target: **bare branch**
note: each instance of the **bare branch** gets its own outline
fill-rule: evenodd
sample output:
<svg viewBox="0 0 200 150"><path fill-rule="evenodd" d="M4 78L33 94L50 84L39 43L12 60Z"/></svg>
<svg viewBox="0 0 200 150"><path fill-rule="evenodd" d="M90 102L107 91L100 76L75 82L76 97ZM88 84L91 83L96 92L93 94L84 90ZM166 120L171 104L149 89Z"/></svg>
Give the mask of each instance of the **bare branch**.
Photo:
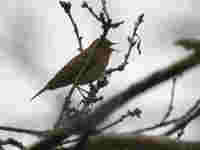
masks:
<svg viewBox="0 0 200 150"><path fill-rule="evenodd" d="M11 145L18 148L22 150L25 150L26 149L24 145L20 142L19 142L16 140L12 138L8 138L7 140L0 140L0 145L2 146L7 145Z"/></svg>
<svg viewBox="0 0 200 150"><path fill-rule="evenodd" d="M108 21L109 20L111 19L108 12L106 5L106 0L101 0L102 6L103 8L102 9Z"/></svg>
<svg viewBox="0 0 200 150"><path fill-rule="evenodd" d="M140 118L142 111L138 108L137 108L133 111L128 110L128 112L120 117L120 118L113 122L107 125L106 126L99 129L98 130L97 132L101 132L110 128L122 122L127 118L130 117L134 118L135 117Z"/></svg>
<svg viewBox="0 0 200 150"><path fill-rule="evenodd" d="M138 16L137 21L136 21L134 26L132 35L130 36L128 36L128 40L129 44L128 52L125 54L123 62L117 67L115 68L111 68L106 71L106 74L110 74L116 71L123 71L125 68L127 64L128 66L128 60L131 54L131 52L134 46L136 45L139 52L140 54L141 52L140 48L141 42L141 40L138 34L137 35L137 31L139 27L143 21L144 14L142 14Z"/></svg>
<svg viewBox="0 0 200 150"><path fill-rule="evenodd" d="M162 122L148 127L136 130L130 133L132 135L136 135L141 134L145 132L151 131L156 129L170 125L175 122L176 122L181 118L177 118L175 119L174 119L167 121Z"/></svg>
<svg viewBox="0 0 200 150"><path fill-rule="evenodd" d="M12 132L20 133L32 135L40 137L43 136L45 136L46 131L31 130L27 129L16 128L14 127L0 126L0 130L2 130Z"/></svg>
<svg viewBox="0 0 200 150"><path fill-rule="evenodd" d="M161 135L170 135L178 131L181 131L178 134L179 138L183 133L183 130L186 126L185 122L188 121L187 123L188 123L193 120L194 119L192 119L194 115L198 115L196 117L198 116L200 107L200 100L198 99L196 103L190 108L189 108L187 112L180 117L172 119L168 121L165 120L157 124L141 129L136 130L130 133L133 135L142 134L142 133L150 131L161 128L165 126L172 125L173 123L173 127L167 131L163 134ZM185 124L184 128L179 124Z"/></svg>
<svg viewBox="0 0 200 150"><path fill-rule="evenodd" d="M101 37L102 39L106 37L110 29L115 29L119 27L120 25L124 23L124 21L121 21L113 23L111 18L107 10L106 6L106 2L105 0L101 0L102 7L102 11L98 14L95 13L93 9L89 6L87 2L85 0L82 4L82 8L84 8L88 9L88 10L93 17L99 22L101 23L101 26L103 31L101 35Z"/></svg>
<svg viewBox="0 0 200 150"><path fill-rule="evenodd" d="M61 6L65 11L68 16L69 17L74 29L75 34L77 38L79 45L79 49L78 47L79 51L83 51L82 40L82 38L79 33L78 27L73 18L71 12L71 3L70 2L60 1L59 2Z"/></svg>
<svg viewBox="0 0 200 150"><path fill-rule="evenodd" d="M161 122L163 122L168 119L171 114L173 110L173 106L175 94L175 89L177 78L178 77L174 77L172 80L172 84L171 95L170 103L166 113L163 118Z"/></svg>
<svg viewBox="0 0 200 150"><path fill-rule="evenodd" d="M172 128L163 134L164 135L168 136L173 134L177 132L178 131L184 132L180 130L184 130L189 123L195 119L200 116L200 99L198 99L194 106L189 109L186 113L184 117L176 122Z"/></svg>
<svg viewBox="0 0 200 150"><path fill-rule="evenodd" d="M91 14L97 21L101 21L100 17L96 14L92 8L93 7L89 7L88 3L85 1L84 1L81 6L83 8L89 9L88 10Z"/></svg>

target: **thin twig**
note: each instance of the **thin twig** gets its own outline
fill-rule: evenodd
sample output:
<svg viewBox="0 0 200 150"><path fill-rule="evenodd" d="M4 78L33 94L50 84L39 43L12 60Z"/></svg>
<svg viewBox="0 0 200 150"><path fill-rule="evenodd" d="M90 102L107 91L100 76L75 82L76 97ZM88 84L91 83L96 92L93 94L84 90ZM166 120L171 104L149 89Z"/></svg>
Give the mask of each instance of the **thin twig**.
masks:
<svg viewBox="0 0 200 150"><path fill-rule="evenodd" d="M200 99L198 99L194 106L189 109L184 116L184 117L177 122L175 123L173 127L163 134L164 135L168 136L173 134L177 132L178 131L184 130L188 124L196 118L200 116Z"/></svg>
<svg viewBox="0 0 200 150"><path fill-rule="evenodd" d="M131 36L128 36L128 40L129 44L128 52L125 54L123 62L118 66L114 68L109 68L111 69L106 70L106 74L111 74L116 71L123 71L128 64L128 60L131 54L131 52L134 46L136 45L139 52L141 53L140 50L141 52L140 48L141 42L140 36L137 33L139 27L143 21L144 14L140 14L142 15L139 15L136 21L133 29L133 34L132 32ZM138 39L140 40L137 40Z"/></svg>
<svg viewBox="0 0 200 150"><path fill-rule="evenodd" d="M121 21L113 23L111 18L107 10L106 6L106 2L105 0L101 0L102 7L102 11L98 14L95 13L93 9L89 6L87 2L85 0L82 4L82 8L84 8L88 9L88 10L93 17L99 22L101 23L101 26L103 31L100 37L103 38L105 38L110 30L111 29L115 29L119 27L120 25L124 23L124 21Z"/></svg>
<svg viewBox="0 0 200 150"><path fill-rule="evenodd" d="M92 8L93 7L89 7L88 3L85 1L84 0L81 6L83 8L87 8L88 10L91 14L97 21L101 21L100 17L96 14Z"/></svg>
<svg viewBox="0 0 200 150"><path fill-rule="evenodd" d="M177 78L178 77L174 77L172 80L172 86L170 99L170 103L166 113L163 118L161 122L163 122L168 119L171 114L173 110L173 106L175 94L175 89Z"/></svg>
<svg viewBox="0 0 200 150"><path fill-rule="evenodd" d="M108 129L116 125L117 125L122 122L129 117L133 117L131 118L135 117L140 118L141 113L142 113L140 109L137 108L133 111L129 111L125 114L123 115L119 118L111 123L110 123L104 127L103 127L97 130L99 131L96 132L103 132L103 131Z"/></svg>
<svg viewBox="0 0 200 150"><path fill-rule="evenodd" d="M107 20L111 20L111 19L108 12L106 5L106 0L101 0L102 5L102 9L105 15Z"/></svg>
<svg viewBox="0 0 200 150"><path fill-rule="evenodd" d="M20 133L32 135L36 136L41 137L46 135L46 131L40 131L34 130L24 129L12 127L4 126L0 126L0 130L2 130L12 132Z"/></svg>
<svg viewBox="0 0 200 150"><path fill-rule="evenodd" d="M154 130L161 128L165 126L171 125L173 123L179 120L181 118L177 118L175 119L171 119L173 120L166 121L156 124L155 124L151 126L146 127L141 129L138 129L129 133L132 135L135 135L142 134L142 133Z"/></svg>
<svg viewBox="0 0 200 150"><path fill-rule="evenodd" d="M180 117L172 119L168 121L164 120L166 121L161 122L151 126L144 128L136 130L130 133L133 134L142 134L142 133L150 131L161 128L165 126L168 126L174 124L174 126L176 126L176 125L181 123L179 122L183 122L183 121L187 119L185 118L190 118L192 113L194 115L196 111L197 113L197 109L199 109L200 105L200 100L196 100L198 101L190 108L189 108L187 112ZM163 134L164 135L168 135L172 134L172 133L177 131L179 129L175 130L174 129L175 127L172 128Z"/></svg>
<svg viewBox="0 0 200 150"><path fill-rule="evenodd" d="M10 138L9 138L5 140L0 140L0 144L1 146L6 145L11 145L18 148L22 150L25 150L26 149L24 145L20 142L19 143L16 139Z"/></svg>
<svg viewBox="0 0 200 150"><path fill-rule="evenodd" d="M71 3L70 2L60 1L59 2L62 8L64 8L64 9L66 13L70 19L71 22L74 29L75 34L77 38L79 45L79 49L78 47L79 51L83 52L81 51L83 51L82 40L82 36L80 36L79 32L78 27L72 16L71 11Z"/></svg>

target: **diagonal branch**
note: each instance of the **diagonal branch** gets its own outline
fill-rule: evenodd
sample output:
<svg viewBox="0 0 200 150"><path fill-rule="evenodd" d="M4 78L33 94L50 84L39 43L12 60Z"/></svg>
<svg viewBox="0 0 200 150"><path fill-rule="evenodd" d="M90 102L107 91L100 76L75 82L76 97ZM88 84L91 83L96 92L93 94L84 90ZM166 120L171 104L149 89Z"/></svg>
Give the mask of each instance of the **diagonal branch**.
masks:
<svg viewBox="0 0 200 150"><path fill-rule="evenodd" d="M40 137L42 136L46 136L45 135L46 132L44 131L32 130L28 129L24 129L12 127L4 126L0 126L0 130L12 132L20 133L32 135Z"/></svg>

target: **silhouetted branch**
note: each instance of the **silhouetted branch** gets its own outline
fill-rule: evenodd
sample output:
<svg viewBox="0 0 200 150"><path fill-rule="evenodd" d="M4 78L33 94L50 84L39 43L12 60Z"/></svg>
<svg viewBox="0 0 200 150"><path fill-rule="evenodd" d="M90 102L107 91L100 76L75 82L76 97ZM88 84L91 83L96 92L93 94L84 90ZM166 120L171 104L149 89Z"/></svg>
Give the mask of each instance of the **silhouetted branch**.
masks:
<svg viewBox="0 0 200 150"><path fill-rule="evenodd" d="M130 111L129 109L127 113L123 115L119 118L113 122L111 123L110 123L104 127L103 127L97 130L99 131L96 132L101 132L110 128L122 122L127 118L130 117L135 118L133 117L141 118L141 115L142 111L138 108L137 107L134 111Z"/></svg>
<svg viewBox="0 0 200 150"><path fill-rule="evenodd" d="M4 126L0 126L0 130L12 132L20 133L32 135L40 137L45 136L45 133L47 132L43 131L33 130L28 129L24 129L12 127Z"/></svg>
<svg viewBox="0 0 200 150"><path fill-rule="evenodd" d="M106 37L110 29L115 29L119 27L120 25L124 23L124 21L121 21L113 23L113 22L109 14L106 6L106 2L105 0L101 0L102 7L102 11L99 14L95 13L95 11L90 7L86 1L85 0L82 4L82 8L86 8L97 21L101 23L101 26L103 31L101 35L101 37L102 39Z"/></svg>
<svg viewBox="0 0 200 150"><path fill-rule="evenodd" d="M172 80L172 87L171 92L170 103L166 113L163 118L161 122L163 122L168 118L169 118L170 115L173 110L173 106L175 93L175 89L177 78L178 77L174 77Z"/></svg>
<svg viewBox="0 0 200 150"><path fill-rule="evenodd" d="M180 119L178 116L178 118L167 121L162 122L160 123L154 124L154 125L139 129L136 130L128 133L131 135L135 135L144 134L142 133L146 132L158 129L159 128L160 128L170 125L175 122L176 122Z"/></svg>
<svg viewBox="0 0 200 150"><path fill-rule="evenodd" d="M79 51L83 51L82 40L82 38L79 33L78 27L72 16L71 11L71 3L70 2L60 1L59 2L61 6L65 11L68 16L69 17L74 29L75 34L77 38L79 45L79 49L78 47Z"/></svg>
<svg viewBox="0 0 200 150"><path fill-rule="evenodd" d="M132 132L130 132L131 135L135 135L142 134L142 133L150 131L161 128L166 126L173 125L173 127L168 130L163 134L160 135L168 135L168 136L175 133L179 130L181 130L185 128L186 127L182 128L182 127L178 125L183 124L185 124L186 120L188 121L186 125L191 121L194 119L190 120L192 116L196 115L196 118L199 114L200 104L200 100L198 99L196 103L190 108L189 108L187 112L181 116L170 120L168 121L165 120L161 122L151 126L141 129L136 130Z"/></svg>
<svg viewBox="0 0 200 150"><path fill-rule="evenodd" d="M0 140L0 146L11 145L18 148L22 150L26 150L26 149L22 143L17 141L18 140L11 138L9 138L5 140ZM2 147L1 146L1 148L2 148Z"/></svg>
<svg viewBox="0 0 200 150"><path fill-rule="evenodd" d="M128 64L128 60L130 56L131 52L132 51L134 46L136 45L136 47L139 52L140 55L141 51L140 49L141 41L140 37L137 33L139 27L143 21L144 14L140 14L142 15L139 15L134 25L133 32L131 35L132 36L128 36L128 40L129 44L128 52L125 54L123 62L118 66L115 68L111 68L107 70L106 69L106 74L110 74L116 71L123 71Z"/></svg>
<svg viewBox="0 0 200 150"><path fill-rule="evenodd" d="M164 135L168 136L173 134L177 132L178 131L181 131L181 132L178 133L180 134L182 132L183 132L183 131L189 123L195 119L200 116L200 99L198 99L194 106L189 109L184 116L184 117L176 122L173 127L163 134Z"/></svg>
<svg viewBox="0 0 200 150"><path fill-rule="evenodd" d="M88 3L85 1L84 0L81 6L83 8L87 8L88 10L91 14L97 21L101 21L100 17L96 14L92 7L89 7Z"/></svg>

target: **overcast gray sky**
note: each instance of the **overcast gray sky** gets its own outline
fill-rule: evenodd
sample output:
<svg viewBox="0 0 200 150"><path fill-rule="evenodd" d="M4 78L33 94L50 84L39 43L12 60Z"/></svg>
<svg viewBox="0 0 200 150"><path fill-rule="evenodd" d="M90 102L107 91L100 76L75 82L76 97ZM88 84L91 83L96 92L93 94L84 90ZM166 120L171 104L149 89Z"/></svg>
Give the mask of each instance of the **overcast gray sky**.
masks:
<svg viewBox="0 0 200 150"><path fill-rule="evenodd" d="M0 110L0 114L6 117L1 117L1 125L7 125L27 128L44 129L52 127L62 103L54 100L58 94L57 99L61 99L67 93L62 89L52 92L48 92L37 98L37 101L30 103L29 98L33 96L62 66L79 52L75 50L78 47L71 23L56 0L19 0L2 0L0 3L0 66L0 87L1 93ZM199 1L191 0L170 0L166 1L160 0L153 0L149 1L143 0L134 1L114 0L110 0L108 4L110 13L115 20L126 20L125 24L121 26L118 30L110 33L108 38L121 43L115 47L122 52L113 55L110 66L118 65L128 47L126 39L131 30L136 17L141 13L145 13L144 22L140 29L142 41L142 55L139 56L135 53L130 59L130 64L124 72L115 74L110 78L111 84L102 93L108 96L115 94L130 84L147 75L151 72L157 69L167 65L188 54L181 48L173 47L173 42L177 39L183 37L199 37L200 32L199 27L200 23L199 18ZM139 107L144 111L142 120L130 120L114 128L122 131L127 131L135 128L148 125L159 120L165 112L169 103L170 96L171 82L158 87L142 96L118 113L123 114L127 108ZM178 81L175 98L176 102L174 116L179 115L185 111L194 103L199 94L199 82L198 84L199 72L197 68L190 74L186 74ZM86 10L80 8L81 0L72 1L72 12L79 26L80 31L84 38L84 48L94 39L97 38L101 30L99 26ZM200 135L198 132L194 132L198 127L199 123L194 123L186 129L184 138L191 139L197 139ZM100 5L99 0L89 0L89 4L98 10ZM120 116L116 115L114 118Z"/></svg>

